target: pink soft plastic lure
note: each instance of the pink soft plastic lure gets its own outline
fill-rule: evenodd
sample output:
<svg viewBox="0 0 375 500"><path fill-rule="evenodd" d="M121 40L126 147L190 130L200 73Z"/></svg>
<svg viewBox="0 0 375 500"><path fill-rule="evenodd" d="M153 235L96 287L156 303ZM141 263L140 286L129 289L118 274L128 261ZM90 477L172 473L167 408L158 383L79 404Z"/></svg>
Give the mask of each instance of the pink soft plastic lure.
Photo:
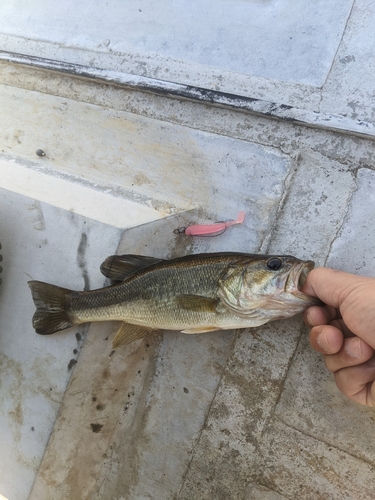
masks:
<svg viewBox="0 0 375 500"><path fill-rule="evenodd" d="M236 224L240 224L244 222L245 217L245 213L242 211L238 213L238 218L235 220L227 222L220 222L212 224L206 225L200 224L192 225L184 229L184 233L189 236L216 236L223 233L228 227Z"/></svg>

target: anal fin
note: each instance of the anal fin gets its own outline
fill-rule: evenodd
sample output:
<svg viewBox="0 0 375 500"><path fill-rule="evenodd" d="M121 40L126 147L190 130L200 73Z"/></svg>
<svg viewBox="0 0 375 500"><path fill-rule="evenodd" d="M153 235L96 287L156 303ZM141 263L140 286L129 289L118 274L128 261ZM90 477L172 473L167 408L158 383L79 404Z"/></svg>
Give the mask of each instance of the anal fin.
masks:
<svg viewBox="0 0 375 500"><path fill-rule="evenodd" d="M113 349L125 345L129 344L137 340L139 340L145 337L155 329L126 323L122 323L113 340L112 345Z"/></svg>

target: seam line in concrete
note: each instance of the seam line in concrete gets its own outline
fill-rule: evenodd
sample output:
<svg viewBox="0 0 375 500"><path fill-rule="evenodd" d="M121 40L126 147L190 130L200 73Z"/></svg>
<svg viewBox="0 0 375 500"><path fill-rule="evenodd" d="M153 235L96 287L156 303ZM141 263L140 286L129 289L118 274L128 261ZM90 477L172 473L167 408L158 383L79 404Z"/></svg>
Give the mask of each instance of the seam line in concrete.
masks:
<svg viewBox="0 0 375 500"><path fill-rule="evenodd" d="M375 127L372 123L361 120L354 120L340 115L328 114L297 108L287 105L254 98L241 96L188 85L181 84L113 71L96 68L54 60L1 51L0 52L0 59L10 63L34 67L44 70L68 74L80 78L104 82L111 85L136 89L173 98L179 98L202 102L216 106L235 109L278 120L290 122L304 126L353 135L375 140Z"/></svg>
<svg viewBox="0 0 375 500"><path fill-rule="evenodd" d="M283 154L289 157L290 167L288 172L282 184L283 186L283 190L281 196L277 205L275 215L269 231L264 238L261 245L259 249L260 253L268 253L270 244L272 240L279 222L279 218L282 213L284 207L289 196L290 190L295 176L297 171L298 157L294 158L288 153L284 151L280 148L278 148Z"/></svg>
<svg viewBox="0 0 375 500"><path fill-rule="evenodd" d="M211 412L212 407L216 398L218 392L221 386L222 381L229 359L232 354L236 341L240 333L240 330L235 330L235 335L234 333L233 339L223 366L223 368L208 409L205 417L203 425L202 425L198 436L193 447L190 460L187 466L182 478L180 487L176 493L174 500L178 500L178 499L183 488L188 474L190 470L193 461L195 457L196 447L199 445L201 438L203 432L206 427L207 422Z"/></svg>
<svg viewBox="0 0 375 500"><path fill-rule="evenodd" d="M321 98L319 104L319 112L320 110L321 102L322 102L324 86L326 85L330 77L330 75L335 64L337 56L340 50L342 42L346 33L346 31L352 15L356 1L357 0L354 0L351 7L348 17L347 17L345 25L342 31L342 35L339 43L338 44L335 54L332 60L332 63L325 79L324 83L321 87Z"/></svg>
<svg viewBox="0 0 375 500"><path fill-rule="evenodd" d="M346 454L357 460L361 461L373 467L374 467L374 463L365 458L355 455L349 451L343 449L338 447L331 443L327 442L324 438L320 437L319 438L315 435L309 434L309 433L295 427L284 421L279 415L275 415L275 419L279 420L282 424L296 432L303 435L308 437L318 442L323 443L330 448L334 449L338 451Z"/></svg>
<svg viewBox="0 0 375 500"><path fill-rule="evenodd" d="M289 498L293 500L295 500L295 497L286 496L286 493L281 490L279 490L275 489L274 485L266 484L260 481L256 483L256 486L265 488L270 491L274 493L276 493L281 496L286 500ZM248 500L246 499L248 498L244 499L242 500Z"/></svg>
<svg viewBox="0 0 375 500"><path fill-rule="evenodd" d="M288 365L285 371L285 374L282 380L281 380L279 393L274 404L271 409L268 416L266 418L266 422L262 429L259 441L261 441L269 426L273 417L280 418L276 414L276 409L282 395L286 379L287 379L291 365L293 364L296 353L301 342L301 339L304 333L304 327L302 324L300 328L300 333L295 346L293 353L290 358ZM259 449L259 442L258 447Z"/></svg>
<svg viewBox="0 0 375 500"><path fill-rule="evenodd" d="M54 169L49 166L42 166L30 160L25 160L18 157L16 158L11 155L5 153L5 154L0 155L0 159L11 162L15 164L19 164L31 171L37 172L50 177L67 181L77 185L92 189L101 193L110 195L117 198L126 199L132 202L140 204L153 209L155 205L163 204L164 202L130 190L125 189L121 187L117 187L96 182L66 172L62 172ZM170 205L170 215L172 215L185 211L183 208Z"/></svg>
<svg viewBox="0 0 375 500"><path fill-rule="evenodd" d="M324 260L324 267L326 267L328 261L332 251L332 248L335 242L340 235L342 229L347 219L351 204L352 199L354 195L358 188L357 179L357 175L359 168L355 172L351 172L353 176L354 180L354 187L350 192L346 204L345 212L342 217L341 223L337 229L335 234L330 243L326 256Z"/></svg>

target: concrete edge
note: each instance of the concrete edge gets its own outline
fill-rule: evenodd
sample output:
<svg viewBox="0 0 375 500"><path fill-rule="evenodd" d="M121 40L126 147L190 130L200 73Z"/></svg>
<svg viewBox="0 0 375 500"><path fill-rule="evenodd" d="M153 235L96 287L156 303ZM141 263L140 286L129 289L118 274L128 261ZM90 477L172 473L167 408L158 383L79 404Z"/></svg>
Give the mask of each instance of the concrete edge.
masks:
<svg viewBox="0 0 375 500"><path fill-rule="evenodd" d="M40 201L100 222L122 229L136 226L157 220L182 210L177 207L170 206L168 211L157 209L158 202L122 189L97 184L88 180L79 178L73 175L58 172L47 166L42 166L34 162L12 158L8 155L0 155L0 162L1 175L0 180L0 187L28 197L32 196ZM131 217L131 223L129 227L129 213Z"/></svg>
<svg viewBox="0 0 375 500"><path fill-rule="evenodd" d="M321 89L313 85L266 78L264 77L235 72L221 68L153 53L135 52L127 53L115 51L105 46L98 46L95 50L73 45L61 44L44 40L34 40L12 35L5 35L0 33L0 48L5 52L21 54L57 60L80 65L92 66L93 59L96 68L119 71L128 74L141 75L145 77L169 81L178 82L203 88L208 88L233 94L273 101L285 100L291 105L308 109L318 110L321 100Z"/></svg>
<svg viewBox="0 0 375 500"><path fill-rule="evenodd" d="M68 74L76 77L98 81L111 85L134 89L166 96L172 98L181 98L251 113L269 118L291 122L299 125L358 136L366 139L375 140L375 124L361 120L354 120L341 115L319 112L298 108L281 103L277 103L255 98L241 96L194 86L187 85L113 71L96 68L49 59L15 53L0 51L0 61L32 67L55 72Z"/></svg>

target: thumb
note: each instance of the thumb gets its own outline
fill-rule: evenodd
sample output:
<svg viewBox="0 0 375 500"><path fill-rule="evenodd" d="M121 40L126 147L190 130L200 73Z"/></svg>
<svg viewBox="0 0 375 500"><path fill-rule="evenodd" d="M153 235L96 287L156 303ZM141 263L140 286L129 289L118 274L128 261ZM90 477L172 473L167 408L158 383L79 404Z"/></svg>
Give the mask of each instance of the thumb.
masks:
<svg viewBox="0 0 375 500"><path fill-rule="evenodd" d="M366 278L360 277L349 273L321 267L314 269L308 274L307 279L301 291L306 294L317 297L326 304L339 309L344 301L352 291L356 287Z"/></svg>
<svg viewBox="0 0 375 500"><path fill-rule="evenodd" d="M306 282L302 289L304 293L320 298L326 304L340 310L341 315L347 328L356 335L360 337L375 349L375 279L371 278L358 276L343 272L325 268L318 268L313 270L308 274Z"/></svg>

